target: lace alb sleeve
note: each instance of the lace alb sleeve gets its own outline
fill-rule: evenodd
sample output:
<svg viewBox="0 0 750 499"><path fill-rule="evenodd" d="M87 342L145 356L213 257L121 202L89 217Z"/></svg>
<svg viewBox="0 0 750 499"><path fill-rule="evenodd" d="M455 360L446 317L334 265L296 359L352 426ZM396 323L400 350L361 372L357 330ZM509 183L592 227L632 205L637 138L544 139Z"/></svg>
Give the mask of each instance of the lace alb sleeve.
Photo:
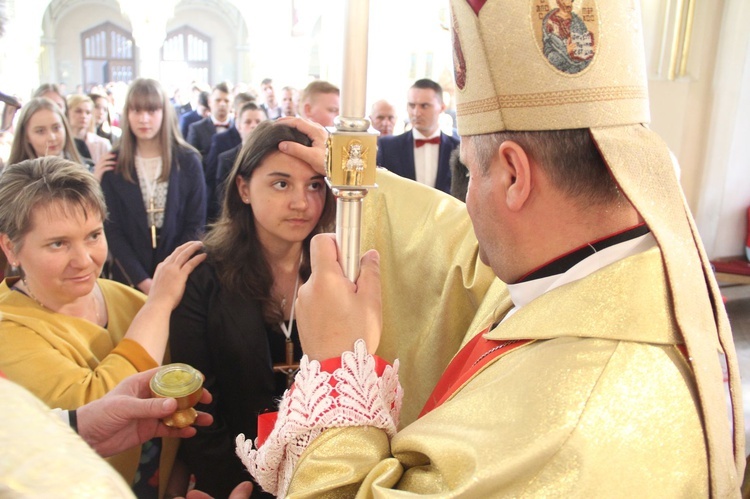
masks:
<svg viewBox="0 0 750 499"><path fill-rule="evenodd" d="M331 373L321 370L320 362L308 360L307 356L303 356L294 386L286 391L280 403L276 424L268 437L257 450L241 433L236 440L236 452L248 470L263 489L281 498L285 495L295 467L301 455L311 442L327 429L336 427L371 426L383 429L391 438L396 434L403 393L398 380L398 359L392 366L386 365L379 376L376 358L369 354L364 341L359 340L355 343L354 352L345 352L340 359L341 365Z"/></svg>

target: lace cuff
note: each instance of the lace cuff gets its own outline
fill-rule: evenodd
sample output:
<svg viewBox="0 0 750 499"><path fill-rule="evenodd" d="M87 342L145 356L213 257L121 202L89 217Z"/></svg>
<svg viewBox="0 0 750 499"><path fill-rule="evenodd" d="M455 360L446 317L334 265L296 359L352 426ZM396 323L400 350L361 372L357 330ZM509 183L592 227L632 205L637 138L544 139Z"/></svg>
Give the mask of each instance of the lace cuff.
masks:
<svg viewBox="0 0 750 499"><path fill-rule="evenodd" d="M367 353L365 342L357 339L353 352L345 352L341 357L341 365L331 373L322 371L320 363L303 356L293 389L286 391L280 403L277 422L267 439L256 451L242 433L236 439L236 452L247 469L264 490L280 497L285 496L296 464L305 449L325 430L336 427L371 426L383 429L391 438L395 435L399 417L403 392L398 380L398 359L392 366L385 366L382 376L378 376L375 357Z"/></svg>

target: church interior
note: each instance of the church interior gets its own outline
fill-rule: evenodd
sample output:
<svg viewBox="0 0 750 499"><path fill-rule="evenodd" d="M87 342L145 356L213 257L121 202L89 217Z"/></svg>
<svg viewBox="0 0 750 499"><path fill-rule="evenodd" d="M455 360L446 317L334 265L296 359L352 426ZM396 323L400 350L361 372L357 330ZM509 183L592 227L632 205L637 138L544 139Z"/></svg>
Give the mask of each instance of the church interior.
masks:
<svg viewBox="0 0 750 499"><path fill-rule="evenodd" d="M41 83L55 83L71 93L109 84L120 89L137 76L157 79L177 99L188 99L194 81L210 87L222 81L259 94L262 79L272 78L277 89L287 86L303 89L311 80L322 79L341 86L343 70L343 0L157 0L0 0L4 31L0 41L0 91L24 103ZM743 260L744 268L722 271L719 280L733 330L744 383L746 441L750 448L750 269L745 252L750 245L750 29L750 3L746 0L641 0L651 111L650 127L662 136L674 154L683 190L710 260ZM448 0L371 0L367 82L367 108L381 98L394 103L401 121L406 117L406 90L416 78L430 78L443 84L450 111L450 94L454 88Z"/></svg>

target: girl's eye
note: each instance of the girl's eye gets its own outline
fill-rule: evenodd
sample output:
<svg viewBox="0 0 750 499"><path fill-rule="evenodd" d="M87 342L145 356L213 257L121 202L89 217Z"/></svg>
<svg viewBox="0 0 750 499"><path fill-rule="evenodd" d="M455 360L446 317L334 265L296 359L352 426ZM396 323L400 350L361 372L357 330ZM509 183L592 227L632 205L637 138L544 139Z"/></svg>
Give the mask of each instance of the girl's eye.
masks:
<svg viewBox="0 0 750 499"><path fill-rule="evenodd" d="M312 183L309 186L309 190L314 191L318 191L322 189L324 187L323 186L322 182L317 181Z"/></svg>
<svg viewBox="0 0 750 499"><path fill-rule="evenodd" d="M63 242L61 241L55 241L51 243L50 244L49 246L54 249L58 249L62 247L63 246Z"/></svg>
<svg viewBox="0 0 750 499"><path fill-rule="evenodd" d="M285 189L288 185L288 183L287 182L282 180L283 181L279 181L273 184L273 187L277 189L277 190L281 190Z"/></svg>
<svg viewBox="0 0 750 499"><path fill-rule="evenodd" d="M96 231L91 234L90 237L91 240L96 241L100 240L102 236L102 231Z"/></svg>

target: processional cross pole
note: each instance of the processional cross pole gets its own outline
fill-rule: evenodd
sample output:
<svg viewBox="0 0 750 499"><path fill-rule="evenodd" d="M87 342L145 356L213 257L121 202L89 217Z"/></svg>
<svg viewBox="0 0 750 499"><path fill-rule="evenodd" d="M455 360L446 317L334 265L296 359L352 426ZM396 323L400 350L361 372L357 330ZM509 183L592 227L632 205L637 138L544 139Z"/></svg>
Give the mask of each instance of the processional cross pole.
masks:
<svg viewBox="0 0 750 499"><path fill-rule="evenodd" d="M346 21L343 40L344 54L341 96L342 100L341 113L335 120L335 130L330 134L327 142L326 165L326 180L336 198L336 238L341 265L345 276L353 282L357 279L360 269L361 226L362 220L362 203L369 189L377 187L375 179L377 144L377 132L370 132L370 122L365 116L369 14L369 0L346 0ZM284 364L274 364L273 371L284 373L287 378L287 387L291 386L300 364L294 360L293 344L288 340Z"/></svg>
<svg viewBox="0 0 750 499"><path fill-rule="evenodd" d="M344 56L341 97L342 97L341 115L335 119L335 131L330 134L327 144L326 179L336 199L336 239L342 268L347 278L354 282L359 274L361 225L362 221L362 203L369 189L376 187L375 180L377 141L378 133L369 132L370 122L365 116L369 14L369 0L346 0L346 22L343 42Z"/></svg>

